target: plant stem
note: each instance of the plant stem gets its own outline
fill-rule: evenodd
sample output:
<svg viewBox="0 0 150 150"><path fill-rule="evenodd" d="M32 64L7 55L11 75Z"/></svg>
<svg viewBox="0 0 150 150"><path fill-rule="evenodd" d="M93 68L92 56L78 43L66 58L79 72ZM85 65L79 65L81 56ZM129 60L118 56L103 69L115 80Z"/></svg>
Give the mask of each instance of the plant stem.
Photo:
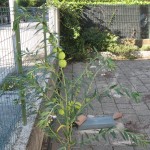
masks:
<svg viewBox="0 0 150 150"><path fill-rule="evenodd" d="M26 105L25 98L24 91L21 90L19 93L20 95L21 103L22 115L23 125L26 125L27 123L27 118L26 109Z"/></svg>

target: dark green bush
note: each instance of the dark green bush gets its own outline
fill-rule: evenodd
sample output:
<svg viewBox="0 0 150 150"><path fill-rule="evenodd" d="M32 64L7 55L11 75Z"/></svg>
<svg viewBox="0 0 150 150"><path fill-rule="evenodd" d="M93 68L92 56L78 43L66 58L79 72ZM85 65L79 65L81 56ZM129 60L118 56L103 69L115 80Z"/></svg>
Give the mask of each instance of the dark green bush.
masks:
<svg viewBox="0 0 150 150"><path fill-rule="evenodd" d="M107 30L105 26L103 29L105 30L101 31L98 27L91 27L87 28L84 24L87 22L83 22L82 11L83 11L83 7L81 4L78 8L76 5L68 5L70 6L65 6L60 8L60 21L61 19L60 26L60 36L61 34L60 43L62 47L63 47L68 58L74 60L80 60L80 61L84 60L89 57L94 46L98 51L107 51L108 47L114 47L112 46L116 45L117 39L117 37L110 33L108 29Z"/></svg>
<svg viewBox="0 0 150 150"><path fill-rule="evenodd" d="M47 2L45 1L47 0L17 0L17 2L19 6L28 7L38 7Z"/></svg>
<svg viewBox="0 0 150 150"><path fill-rule="evenodd" d="M95 27L90 27L92 28L87 29L89 28L85 29L85 31L81 35L84 40L85 49L86 48L90 48L94 47L99 51L107 51L108 48L111 47L115 46L117 43L117 41L118 37L110 33L110 31L106 30L101 31L99 28Z"/></svg>

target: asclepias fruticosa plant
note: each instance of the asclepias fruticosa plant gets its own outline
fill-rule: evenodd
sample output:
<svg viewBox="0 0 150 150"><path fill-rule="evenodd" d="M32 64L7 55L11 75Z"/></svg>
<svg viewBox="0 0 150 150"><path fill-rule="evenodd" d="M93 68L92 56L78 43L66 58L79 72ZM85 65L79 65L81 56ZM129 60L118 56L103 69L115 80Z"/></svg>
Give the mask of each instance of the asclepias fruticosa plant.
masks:
<svg viewBox="0 0 150 150"><path fill-rule="evenodd" d="M111 70L115 68L115 66L112 60L107 58L103 58L99 53L95 52L95 57L88 60L83 68L82 72L72 77L68 77L65 73L64 66L59 65L59 70L57 73L56 70L51 71L50 84L51 85L47 84L46 90L50 92L50 87L53 87L53 93L51 97L45 97L43 105L44 108L40 115L41 119L38 125L45 130L45 131L51 138L56 140L60 144L58 148L65 150L69 150L73 148L73 146L77 144L77 142L74 137L74 126L78 116L82 114L86 114L86 109L88 108L95 109L92 105L92 101L98 101L101 103L102 99L108 96L111 97L111 89L115 90L118 94L125 95L137 101L139 100L139 94L135 92L130 92L125 88L121 87L117 85L113 85L99 92L97 90L93 85L94 80L98 74L103 72L103 70L108 71L106 70ZM115 128L104 129L100 130L98 134L94 136L96 141L97 136L101 136L105 137L105 135L109 134L115 137L119 131L125 140L131 140L135 144L142 144L144 145L148 142L145 140L143 135L132 133L125 129L121 130L114 127ZM57 82L53 82L53 79L56 79L57 76ZM96 65L96 69L92 69L95 67ZM94 140L93 137L91 140ZM57 54L57 58L59 59ZM50 70L51 66L50 68L47 70ZM88 140L90 140L89 136ZM83 144L82 142L79 144ZM59 49L61 48L56 48Z"/></svg>
<svg viewBox="0 0 150 150"><path fill-rule="evenodd" d="M92 58L90 58L86 61L84 66L82 70L79 74L68 76L65 72L65 68L67 67L67 63L64 52L62 47L58 46L57 41L56 35L50 32L46 21L42 20L38 25L42 24L41 30L43 30L49 38L43 39L47 41L53 46L53 50L50 54L46 56L46 59L37 61L32 69L24 74L20 77L11 77L12 80L17 83L17 88L21 87L24 96L28 98L28 102L30 98L42 99L42 106L40 111L38 112L40 116L40 120L38 124L51 139L55 139L59 144L58 149L63 150L71 150L77 143L74 137L74 127L76 124L77 117L82 114L86 114L86 109L89 108L94 109L92 105L92 101L98 101L101 103L102 99L108 96L111 97L111 89L115 90L118 94L125 95L137 101L139 100L139 94L135 92L130 92L125 88L121 87L117 85L113 85L99 92L93 85L94 81L98 74L102 74L104 70L106 71L115 69L115 64L111 59L102 57L96 50L97 49L93 48L94 53ZM105 137L108 133L115 138L118 132L119 132L125 140L129 140L136 144L144 145L148 143L144 136L140 134L136 134L125 129L121 130L114 127L115 128L102 129L96 134L94 139L89 137L88 140L97 140L99 136ZM8 88L5 86L4 91ZM84 143L80 142L79 145ZM56 60L53 62L50 60Z"/></svg>

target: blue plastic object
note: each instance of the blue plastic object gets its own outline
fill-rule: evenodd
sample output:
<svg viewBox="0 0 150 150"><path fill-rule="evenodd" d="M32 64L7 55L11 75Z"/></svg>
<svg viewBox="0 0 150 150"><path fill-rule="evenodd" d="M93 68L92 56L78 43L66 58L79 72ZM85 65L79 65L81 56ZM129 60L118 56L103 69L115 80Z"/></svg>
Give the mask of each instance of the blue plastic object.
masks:
<svg viewBox="0 0 150 150"><path fill-rule="evenodd" d="M87 118L87 119L81 126L80 125L78 129L81 130L95 129L108 128L115 126L115 122L113 118L111 117L113 116L102 116L104 117L100 116L95 117Z"/></svg>

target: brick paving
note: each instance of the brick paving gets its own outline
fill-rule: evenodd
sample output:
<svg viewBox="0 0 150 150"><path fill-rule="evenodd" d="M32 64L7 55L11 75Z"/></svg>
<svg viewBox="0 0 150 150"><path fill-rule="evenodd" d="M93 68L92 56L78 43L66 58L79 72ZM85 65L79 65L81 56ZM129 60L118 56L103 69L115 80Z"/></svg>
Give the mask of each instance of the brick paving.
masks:
<svg viewBox="0 0 150 150"><path fill-rule="evenodd" d="M140 102L138 103L133 102L133 100L129 100L125 97L112 96L111 98L107 98L101 101L101 103L95 101L91 104L94 106L94 110L88 109L88 114L93 115L112 115L116 112L119 111L123 113L123 117L119 120L117 121L122 122L125 124L131 122L133 126L134 127L138 129L138 132L145 134L150 140L150 60L123 60L119 61L116 61L116 70L105 76L102 76L100 73L96 78L93 86L97 88L98 92L105 88L111 85L115 84L119 84L124 86L130 90L134 91L138 91L141 94L142 98ZM147 148L132 146L120 145L122 146L114 145L111 143L113 142L109 137L109 143L105 144L96 143L91 145L91 144L85 146L79 149L84 150L137 150L150 150L150 149L149 145ZM72 77L72 75L75 76L80 73L83 69L85 65L84 63L73 63L68 66L65 71L68 76ZM80 148L74 148L75 150ZM119 139L116 140L119 141Z"/></svg>

